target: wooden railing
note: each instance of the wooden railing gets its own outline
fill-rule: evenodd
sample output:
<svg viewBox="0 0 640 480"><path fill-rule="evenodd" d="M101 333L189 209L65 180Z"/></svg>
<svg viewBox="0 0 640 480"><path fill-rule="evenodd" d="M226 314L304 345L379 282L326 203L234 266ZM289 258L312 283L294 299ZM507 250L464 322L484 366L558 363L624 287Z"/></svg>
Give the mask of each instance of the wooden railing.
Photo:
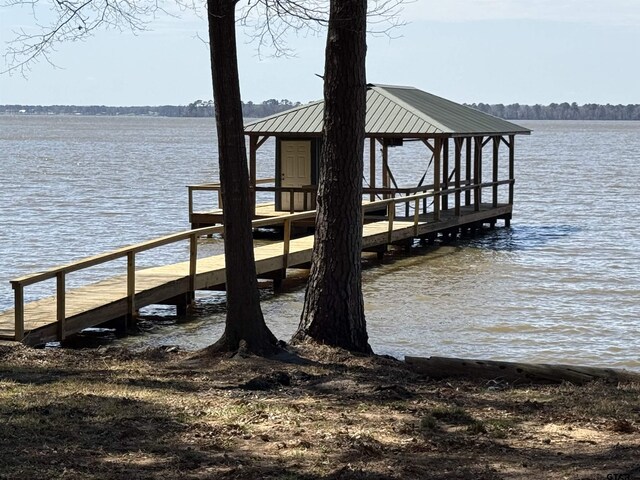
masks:
<svg viewBox="0 0 640 480"><path fill-rule="evenodd" d="M206 184L189 185L187 186L188 190L188 197L189 219L194 212L194 191L211 191L216 192L217 196L217 208L223 208L223 201L222 196L221 187L220 183L204 183ZM275 178L267 178L263 179L257 179L255 184L266 184L275 182Z"/></svg>
<svg viewBox="0 0 640 480"><path fill-rule="evenodd" d="M66 278L68 274L126 257L127 261L126 271L127 281L127 315L132 319L135 315L136 255L142 252L189 239L189 290L195 292L198 254L198 237L224 233L224 226L212 226L176 233L133 245L33 274L10 280L14 292L15 310L15 340L22 341L25 333L25 316L24 290L27 286L56 278L56 317L58 328L58 337L61 341L65 335L66 307ZM401 204L414 205L413 223L416 236L420 222L420 202L429 198L434 198L434 222L440 221L439 199L444 195L456 195L456 212L459 216L461 192L473 189L512 185L514 181L510 180L469 185L441 190L424 192L365 203L362 207L363 217L366 212L386 209L388 220L388 239L390 243L396 217L396 206ZM292 226L295 222L315 218L316 210L302 212L252 221L253 228L282 225L284 233L283 238L283 268L288 268Z"/></svg>

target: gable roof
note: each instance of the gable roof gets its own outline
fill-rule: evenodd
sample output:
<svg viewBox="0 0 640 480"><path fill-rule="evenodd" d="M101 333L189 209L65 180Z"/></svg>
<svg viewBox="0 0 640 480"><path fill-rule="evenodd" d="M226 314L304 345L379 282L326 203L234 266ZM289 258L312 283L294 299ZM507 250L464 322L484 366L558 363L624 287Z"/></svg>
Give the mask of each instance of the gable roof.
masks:
<svg viewBox="0 0 640 480"><path fill-rule="evenodd" d="M367 105L365 131L368 137L400 136L409 137L489 135L502 134L529 134L530 130L513 123L411 87L376 85L369 85L367 93ZM324 101L317 101L262 119L249 123L245 127L245 133L266 135L291 134L321 135L323 126Z"/></svg>

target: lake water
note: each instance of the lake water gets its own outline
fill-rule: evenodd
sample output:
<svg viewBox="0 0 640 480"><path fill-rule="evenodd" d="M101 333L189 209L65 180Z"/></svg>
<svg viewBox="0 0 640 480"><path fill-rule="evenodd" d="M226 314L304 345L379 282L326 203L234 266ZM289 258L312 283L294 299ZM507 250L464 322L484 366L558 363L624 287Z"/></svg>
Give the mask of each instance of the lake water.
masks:
<svg viewBox="0 0 640 480"><path fill-rule="evenodd" d="M640 225L636 218L640 195L640 122L538 122L520 122L535 131L530 137L516 137L516 193L513 223L510 229L499 228L479 238L370 263L364 273L364 292L370 340L375 352L395 355L435 355L528 361L559 362L640 368ZM212 119L189 119L130 117L0 116L0 311L13 306L9 279L188 227L186 185L217 179L214 126ZM222 332L224 317L221 294L201 294L197 316L186 324L164 325L147 334L121 340L130 346L175 344L191 350L212 343ZM267 322L279 338L288 339L297 326L304 296L303 286L275 295L265 290L263 308ZM425 171L425 151L416 143L392 150L391 165L400 184L414 185ZM188 258L187 244L165 248L141 257L141 266ZM70 286L124 271L124 263L70 275ZM273 145L266 144L259 152L260 177L273 176ZM26 289L28 299L53 293L53 281ZM222 252L221 239L203 239L203 253ZM169 306L146 309L147 314L172 313Z"/></svg>

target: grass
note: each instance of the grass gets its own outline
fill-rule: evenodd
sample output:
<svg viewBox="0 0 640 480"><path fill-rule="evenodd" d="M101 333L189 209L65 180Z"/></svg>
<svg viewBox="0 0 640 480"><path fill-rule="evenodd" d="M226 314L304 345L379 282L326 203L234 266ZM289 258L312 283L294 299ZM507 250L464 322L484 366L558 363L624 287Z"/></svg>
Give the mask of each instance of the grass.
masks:
<svg viewBox="0 0 640 480"><path fill-rule="evenodd" d="M640 442L640 386L595 384L585 386L525 387L490 392L484 383L457 381L436 382L409 371L403 363L376 357L361 357L323 347L307 347L300 352L309 360L305 365L285 364L259 359L224 359L196 364L183 353L150 352L137 354L113 348L90 351L35 350L19 347L0 351L0 479L47 478L116 480L122 478L255 479L358 479L487 478L596 478L613 467L622 473L638 468L637 447ZM244 387L250 379L286 371L292 384L257 392Z"/></svg>

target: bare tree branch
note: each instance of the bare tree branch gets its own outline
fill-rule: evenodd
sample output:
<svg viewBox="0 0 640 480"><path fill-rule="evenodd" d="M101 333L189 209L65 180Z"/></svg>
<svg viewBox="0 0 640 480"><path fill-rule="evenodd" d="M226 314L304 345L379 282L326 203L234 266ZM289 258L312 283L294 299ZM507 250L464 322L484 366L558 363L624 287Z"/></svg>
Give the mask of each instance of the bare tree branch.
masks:
<svg viewBox="0 0 640 480"><path fill-rule="evenodd" d="M0 0L0 8L10 8L29 7L36 24L31 28L22 28L13 32L15 36L7 45L3 56L7 67L0 74L19 73L25 76L34 64L43 60L56 67L51 57L60 43L82 41L92 37L97 29L129 30L135 34L149 29L150 22L160 14L177 17L162 7L163 0ZM259 56L293 56L295 49L288 46L291 33L298 37L315 36L321 33L328 23L329 0L244 0L246 4L240 4L239 23L244 27L250 41L255 44ZM400 18L403 5L412 0L369 0L368 22L370 34L387 36L392 39L398 27L405 24ZM190 10L197 13L203 6L195 0L172 0L172 5L176 5L182 11ZM39 22L40 17L47 18L46 22Z"/></svg>
<svg viewBox="0 0 640 480"><path fill-rule="evenodd" d="M149 23L160 13L175 17L161 6L158 0L52 0L45 2L41 0L7 0L0 4L2 8L29 6L36 21L34 27L28 29L22 28L13 32L15 36L7 45L4 55L5 62L8 67L0 73L20 73L24 76L35 63L43 59L55 67L51 59L51 55L60 43L80 41L90 38L98 29L113 29L121 31L128 30L134 33L147 30ZM184 9L191 8L191 4L177 2ZM45 24L37 20L41 17L49 19Z"/></svg>
<svg viewBox="0 0 640 480"><path fill-rule="evenodd" d="M299 37L314 36L319 34L328 25L329 0L247 0L246 5L242 6L239 15L240 22L246 29L250 42L255 43L260 57L264 51L271 51L270 55L277 57L293 55L294 49L289 47L288 37L292 34ZM382 35L394 39L394 33L398 28L406 23L399 18L404 4L411 0L369 0L368 16L369 34Z"/></svg>

